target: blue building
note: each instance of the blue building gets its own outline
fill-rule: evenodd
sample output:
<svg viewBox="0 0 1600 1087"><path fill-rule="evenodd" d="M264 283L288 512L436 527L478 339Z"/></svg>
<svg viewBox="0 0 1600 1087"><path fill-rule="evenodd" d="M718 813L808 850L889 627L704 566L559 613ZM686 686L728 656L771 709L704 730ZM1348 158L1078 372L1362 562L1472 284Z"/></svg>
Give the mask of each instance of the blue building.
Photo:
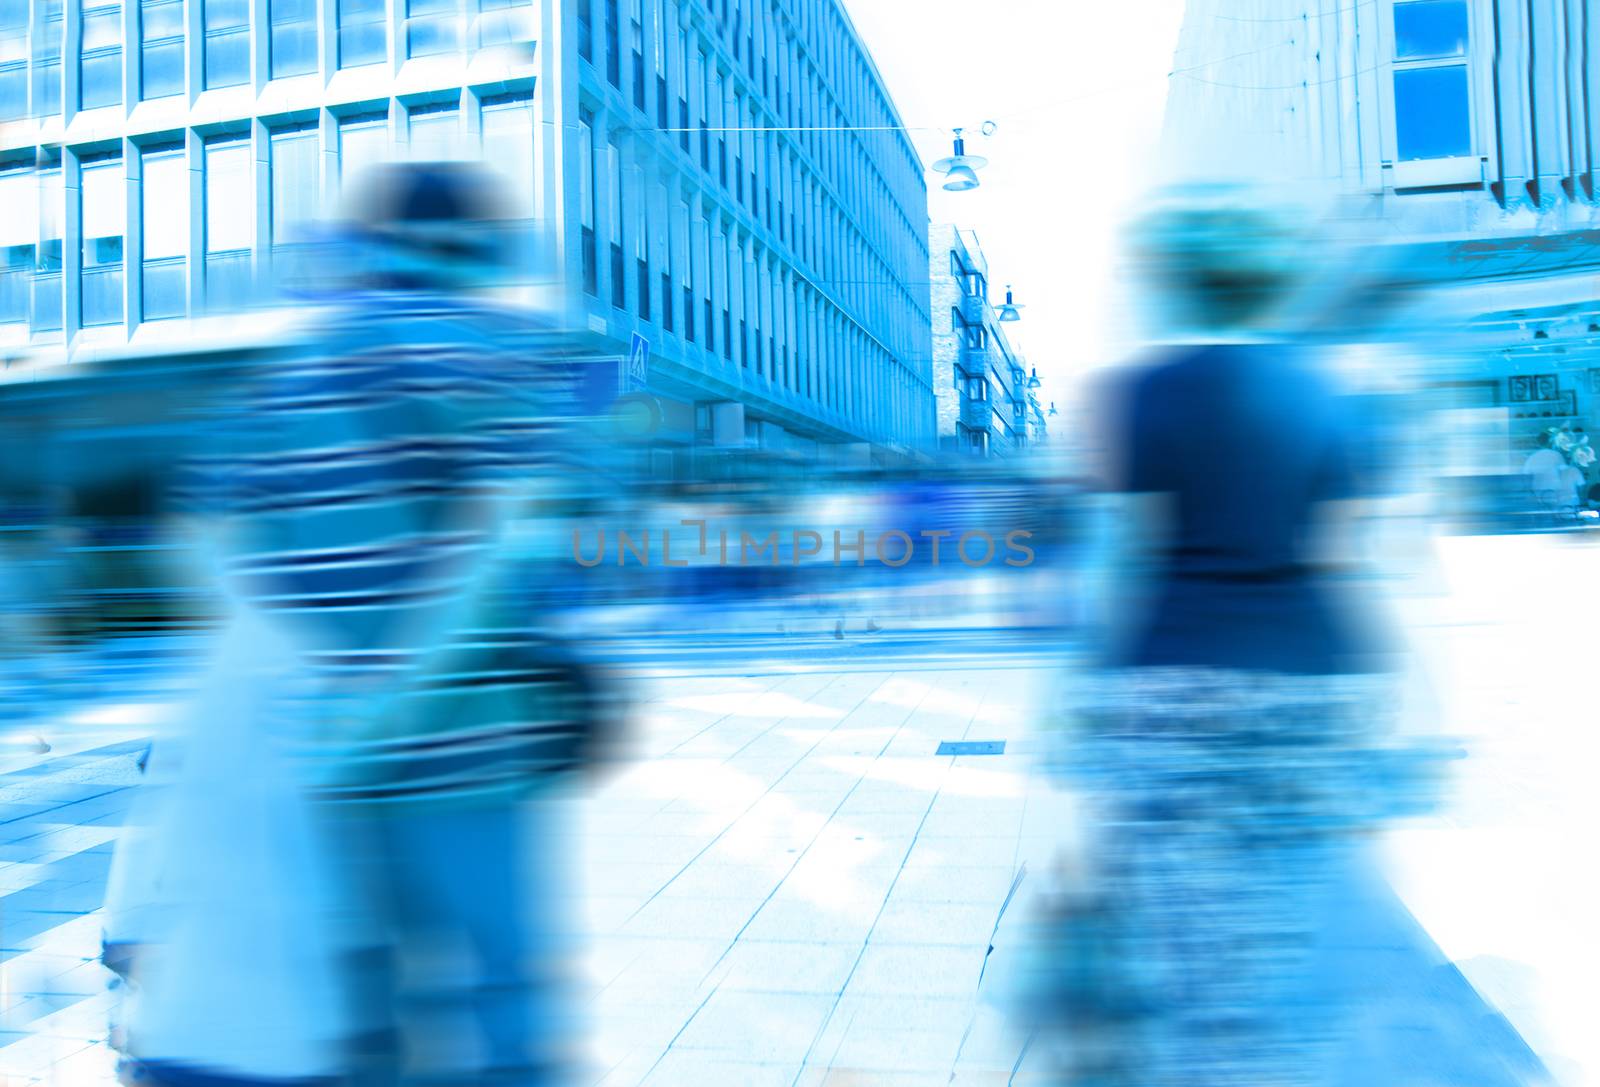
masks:
<svg viewBox="0 0 1600 1087"><path fill-rule="evenodd" d="M664 444L894 455L934 445L924 172L881 79L838 0L6 0L0 3L0 321L0 351L38 364L217 349L271 335L294 318L275 291L304 268L305 244L365 165L388 159L482 158L511 182L531 237L521 291L527 301L562 304L596 355L625 355L635 333L649 342L648 389L659 401Z"/></svg>

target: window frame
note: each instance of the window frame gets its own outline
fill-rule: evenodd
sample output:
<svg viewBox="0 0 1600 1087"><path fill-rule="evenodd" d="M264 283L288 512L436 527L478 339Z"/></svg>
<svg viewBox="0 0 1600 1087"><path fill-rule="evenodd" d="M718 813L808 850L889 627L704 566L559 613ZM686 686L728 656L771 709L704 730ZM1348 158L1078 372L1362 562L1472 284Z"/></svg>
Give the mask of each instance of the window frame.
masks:
<svg viewBox="0 0 1600 1087"><path fill-rule="evenodd" d="M1481 186L1485 179L1483 144L1479 115L1481 66L1476 45L1483 37L1472 0L1459 0L1466 11L1468 38L1463 54L1399 58L1396 21L1398 10L1414 4L1440 2L1436 0L1387 0L1381 7L1381 54L1387 61L1387 70L1381 85L1381 97L1387 124L1384 131L1385 157L1393 190L1404 190L1459 186ZM1402 75L1415 71L1461 69L1465 77L1467 132L1467 151L1463 154L1403 159L1400 141L1400 114L1398 84Z"/></svg>

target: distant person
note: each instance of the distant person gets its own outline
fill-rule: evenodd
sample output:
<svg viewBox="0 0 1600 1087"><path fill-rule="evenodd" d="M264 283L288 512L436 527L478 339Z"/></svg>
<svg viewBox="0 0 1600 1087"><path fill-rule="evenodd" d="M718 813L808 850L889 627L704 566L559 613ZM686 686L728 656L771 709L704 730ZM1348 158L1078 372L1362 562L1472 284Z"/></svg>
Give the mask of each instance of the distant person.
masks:
<svg viewBox="0 0 1600 1087"><path fill-rule="evenodd" d="M1567 459L1556 445L1557 435L1547 430L1536 438L1536 449L1525 459L1521 471L1527 487L1538 508L1547 512L1556 512L1563 507L1563 492L1571 489Z"/></svg>

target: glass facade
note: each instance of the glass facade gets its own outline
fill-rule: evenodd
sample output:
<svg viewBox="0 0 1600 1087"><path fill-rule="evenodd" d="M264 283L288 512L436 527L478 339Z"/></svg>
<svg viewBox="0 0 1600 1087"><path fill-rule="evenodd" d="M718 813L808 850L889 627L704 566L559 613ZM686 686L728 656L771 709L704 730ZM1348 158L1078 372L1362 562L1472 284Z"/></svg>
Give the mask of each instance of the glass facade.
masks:
<svg viewBox="0 0 1600 1087"><path fill-rule="evenodd" d="M391 158L389 128L387 112L367 114L347 119L339 126L339 164L341 192L348 193L351 185L357 183L365 170Z"/></svg>
<svg viewBox="0 0 1600 1087"><path fill-rule="evenodd" d="M270 209L270 237L274 252L306 240L306 229L316 218L320 210L319 139L317 125L309 123L273 130L269 136L271 200Z"/></svg>
<svg viewBox="0 0 1600 1087"><path fill-rule="evenodd" d="M215 89L245 84L250 79L250 40L248 0L201 0L203 4L203 23L205 39L203 55L204 89Z"/></svg>
<svg viewBox="0 0 1600 1087"><path fill-rule="evenodd" d="M622 156L617 137L613 136L607 142L603 175L606 189L607 225L609 240L611 292L612 306L619 308L625 307L626 279L625 281L623 238Z"/></svg>
<svg viewBox="0 0 1600 1087"><path fill-rule="evenodd" d="M20 119L28 116L28 39L29 23L28 0L0 0L0 122Z"/></svg>
<svg viewBox="0 0 1600 1087"><path fill-rule="evenodd" d="M536 14L531 0L479 0L479 14L477 20L477 43L479 47L488 48L535 40L536 32L534 22Z"/></svg>
<svg viewBox="0 0 1600 1087"><path fill-rule="evenodd" d="M585 111L580 113L578 158L579 162L577 203L580 217L581 274L583 290L590 295L598 294L595 178L597 173L595 156L596 152L591 116Z"/></svg>
<svg viewBox="0 0 1600 1087"><path fill-rule="evenodd" d="M189 228L188 174L184 145L179 143L147 149L142 156L141 202L142 214L142 317L147 321L181 317L187 313L187 258L190 234Z"/></svg>
<svg viewBox="0 0 1600 1087"><path fill-rule="evenodd" d="M214 313L241 308L250 300L252 277L251 259L255 240L254 176L251 146L248 138L227 136L207 141L204 148L204 206L205 254L204 287L206 308Z"/></svg>
<svg viewBox="0 0 1600 1087"><path fill-rule="evenodd" d="M139 9L141 50L140 59L140 97L147 100L183 94L185 88L184 53L184 0L141 0Z"/></svg>
<svg viewBox="0 0 1600 1087"><path fill-rule="evenodd" d="M318 66L317 47L316 0L268 0L270 71L273 78L287 77L315 72Z"/></svg>
<svg viewBox="0 0 1600 1087"><path fill-rule="evenodd" d="M39 234L37 181L32 162L0 169L0 206L9 210L0 218L0 325L28 323L29 318L29 293L36 257L36 247Z"/></svg>
<svg viewBox="0 0 1600 1087"><path fill-rule="evenodd" d="M1397 152L1400 162L1468 156L1473 152L1470 84L1468 60L1470 42L1467 0L1413 0L1394 3L1394 60L1393 89Z"/></svg>
<svg viewBox="0 0 1600 1087"><path fill-rule="evenodd" d="M80 291L80 322L85 327L118 323L123 317L124 244L127 207L123 162L120 155L114 153L83 159L80 164L81 266Z"/></svg>
<svg viewBox="0 0 1600 1087"><path fill-rule="evenodd" d="M412 58L452 53L460 49L458 0L405 0L407 56Z"/></svg>
<svg viewBox="0 0 1600 1087"><path fill-rule="evenodd" d="M62 71L61 62L64 32L64 0L36 0L36 16L33 26L31 71L32 81L32 113L36 116L52 116L60 113L62 106Z"/></svg>
<svg viewBox="0 0 1600 1087"><path fill-rule="evenodd" d="M68 126L66 148L43 146L37 126L24 126L21 146L0 141L0 183L5 203L29 209L0 228L0 319L8 339L64 331L69 348L79 328L169 321L250 306L295 263L295 249L367 166L399 156L420 161L480 156L508 182L517 217L529 225L513 239L524 268L570 275L602 310L652 326L675 351L702 351L791 390L813 389L818 404L851 405L871 383L858 373L853 397L829 363L847 359L846 334L885 365L896 350L914 354L915 300L900 284L918 279L895 256L925 251L916 157L891 138L865 144L804 129L894 123L865 58L842 24L782 31L782 13L759 2L741 4L722 26L693 19L683 0L586 0L549 9L567 22L580 94L556 104L539 97L536 80L554 80L573 58L508 47L531 41L540 10L528 0L93 0L65 9L63 0L0 0L0 121L81 108L107 111L86 126ZM567 245L533 244L536 229L572 230ZM895 332L872 328L884 293ZM816 64L825 55L855 68L825 75ZM1425 26L1412 35L1434 51L1439 34ZM173 117L170 129L152 133L144 118ZM1430 56L1411 63L1427 69L1461 61ZM138 109L139 128L117 131L118 120ZM540 195L538 187L557 177L567 191ZM570 270L540 264L570 254ZM493 47L485 64L472 53Z"/></svg>
<svg viewBox="0 0 1600 1087"><path fill-rule="evenodd" d="M340 68L350 68L379 63L387 59L387 13L385 0L338 0L337 13L338 18L337 63Z"/></svg>
<svg viewBox="0 0 1600 1087"><path fill-rule="evenodd" d="M84 110L121 104L122 100L122 6L118 3L82 8L80 21L81 47L79 66L79 108Z"/></svg>
<svg viewBox="0 0 1600 1087"><path fill-rule="evenodd" d="M64 301L63 296L64 189L62 165L59 152L54 152L42 159L38 174L38 246L32 295L32 328L36 333L60 330L63 326Z"/></svg>
<svg viewBox="0 0 1600 1087"><path fill-rule="evenodd" d="M411 158L418 161L442 161L459 157L461 149L459 137L460 117L458 107L453 103L413 107L409 115L409 148Z"/></svg>

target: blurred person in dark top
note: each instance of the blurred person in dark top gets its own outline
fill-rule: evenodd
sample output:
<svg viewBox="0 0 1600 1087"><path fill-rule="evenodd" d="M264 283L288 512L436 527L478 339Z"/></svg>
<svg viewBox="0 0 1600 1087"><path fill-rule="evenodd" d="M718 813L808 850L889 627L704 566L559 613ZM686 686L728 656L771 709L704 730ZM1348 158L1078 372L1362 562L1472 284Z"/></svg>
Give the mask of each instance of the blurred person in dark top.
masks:
<svg viewBox="0 0 1600 1087"><path fill-rule="evenodd" d="M525 1087L566 1082L576 1061L563 978L559 814L552 806L567 772L592 759L590 722L604 685L549 641L527 581L544 573L524 562L511 530L553 457L567 410L536 361L560 337L527 315L483 302L476 292L503 277L506 238L498 194L487 174L465 164L412 164L377 168L358 195L357 245L332 254L360 278L318 324L306 347L273 364L220 422L189 477L189 502L212 527L216 569L230 603L230 622L183 761L143 862L159 868L160 920L136 960L137 998L125 1019L123 1077L133 1084L436 1084Z"/></svg>
<svg viewBox="0 0 1600 1087"><path fill-rule="evenodd" d="M1299 277L1305 230L1269 209L1223 196L1183 196L1151 215L1138 240L1163 302L1185 319L1186 335L1122 381L1102 407L1108 489L1143 501L1121 507L1117 537L1140 542L1150 555L1138 604L1118 611L1089 671L1071 679L1063 766L1083 805L1082 847L1066 864L1071 879L1049 898L1031 976L1034 1024L1050 1042L1057 1081L1077 1087L1291 1087L1355 1083L1518 1082L1502 1051L1456 1045L1431 1025L1457 1011L1432 990L1394 980L1422 978L1443 957L1404 926L1398 900L1371 876L1368 832L1424 803L1433 752L1394 733L1395 661L1391 646L1337 573L1351 565L1348 502L1363 496L1360 428L1317 353L1274 324ZM1393 1001L1393 1018L1357 1019L1385 998ZM1387 994L1372 979L1400 964ZM1423 1047L1415 1060L1401 1036Z"/></svg>

